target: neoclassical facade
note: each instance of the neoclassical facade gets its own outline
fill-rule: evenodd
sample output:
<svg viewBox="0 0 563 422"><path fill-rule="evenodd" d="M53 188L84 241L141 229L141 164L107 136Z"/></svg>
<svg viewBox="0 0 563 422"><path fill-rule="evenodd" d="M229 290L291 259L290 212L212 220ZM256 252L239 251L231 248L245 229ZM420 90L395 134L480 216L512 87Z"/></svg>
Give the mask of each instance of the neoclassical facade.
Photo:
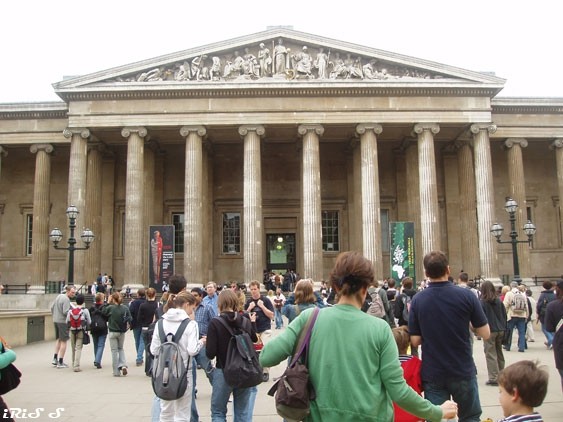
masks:
<svg viewBox="0 0 563 422"><path fill-rule="evenodd" d="M563 98L499 98L505 80L487 73L480 73L283 28L274 29L62 81L52 85L62 102L0 104L0 271L5 282L37 284L66 277L68 253L53 249L48 236L52 227L60 227L68 237L66 210L69 203L79 207L78 230L88 226L97 237L88 251L75 253L75 281L92 281L100 271L113 275L118 284L149 282L149 225L175 226L175 272L184 274L190 282L262 279L263 269L295 268L300 275L320 280L327 277L338 251L360 250L375 263L379 279L390 275L389 222L414 221L417 279L422 279L421 256L433 249L446 250L454 273L461 270L495 280L512 273L511 245L498 245L489 230L497 220L509 231L508 218L503 208L507 196L518 201L517 224L520 239L526 239L521 229L529 218L538 228L531 246L520 244L518 250L522 278L563 274L563 238L560 199L563 195Z"/></svg>

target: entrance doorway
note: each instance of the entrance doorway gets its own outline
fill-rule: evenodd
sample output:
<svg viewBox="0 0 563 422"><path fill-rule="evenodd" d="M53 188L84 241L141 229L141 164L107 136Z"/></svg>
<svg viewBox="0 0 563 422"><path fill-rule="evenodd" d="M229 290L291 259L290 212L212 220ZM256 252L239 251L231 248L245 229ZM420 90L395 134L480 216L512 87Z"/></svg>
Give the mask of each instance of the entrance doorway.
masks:
<svg viewBox="0 0 563 422"><path fill-rule="evenodd" d="M266 257L267 270L280 274L284 273L288 269L296 269L296 258L295 233L278 233L274 234L266 234Z"/></svg>

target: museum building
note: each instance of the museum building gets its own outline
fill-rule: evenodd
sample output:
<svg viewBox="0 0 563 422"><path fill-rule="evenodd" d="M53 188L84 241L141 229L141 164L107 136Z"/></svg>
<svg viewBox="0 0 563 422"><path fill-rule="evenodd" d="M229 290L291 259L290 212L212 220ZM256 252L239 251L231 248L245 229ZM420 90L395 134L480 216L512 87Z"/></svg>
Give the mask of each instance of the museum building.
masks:
<svg viewBox="0 0 563 422"><path fill-rule="evenodd" d="M174 272L184 274L190 283L262 280L263 269L283 271L293 267L303 278L326 279L339 251L358 250L374 262L378 280L390 276L392 263L390 223L414 222L413 254L417 280L423 279L422 256L435 249L447 252L454 277L463 268L470 276L498 280L514 273L511 244L499 244L489 231L497 221L505 227L504 240L509 238L510 224L504 208L507 197L517 201L516 226L519 241L528 239L521 228L530 219L538 229L531 242L517 244L521 277L526 278L563 274L563 241L560 199L563 195L563 98L502 98L505 80L488 72L477 72L280 27L53 83L60 102L0 104L0 272L5 282L40 284L66 278L69 253L54 249L48 233L58 226L68 240L67 206L78 207L77 234L89 227L96 236L89 249L74 254L75 283L92 282L100 272L112 274L118 286L129 283L149 284L150 226L174 226Z"/></svg>

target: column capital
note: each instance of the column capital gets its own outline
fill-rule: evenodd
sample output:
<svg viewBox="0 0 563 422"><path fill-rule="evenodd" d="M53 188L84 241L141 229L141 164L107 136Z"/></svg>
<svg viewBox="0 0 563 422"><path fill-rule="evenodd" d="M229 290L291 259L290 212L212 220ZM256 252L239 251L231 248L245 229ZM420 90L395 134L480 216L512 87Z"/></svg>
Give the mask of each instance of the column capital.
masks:
<svg viewBox="0 0 563 422"><path fill-rule="evenodd" d="M375 123L361 123L356 126L356 132L360 135L362 135L371 130L372 131L377 135L381 134L383 130L383 128L381 124Z"/></svg>
<svg viewBox="0 0 563 422"><path fill-rule="evenodd" d="M0 158L2 157L6 157L8 154L8 150L7 152L6 148L1 145L0 146Z"/></svg>
<svg viewBox="0 0 563 422"><path fill-rule="evenodd" d="M84 139L88 139L90 136L90 130L87 128L67 128L63 130L63 136L66 138L70 138L74 135L80 135L80 137Z"/></svg>
<svg viewBox="0 0 563 422"><path fill-rule="evenodd" d="M243 125L238 128L238 132L240 136L244 137L245 136L250 132L256 132L256 133L261 139L265 134L265 130L264 126L260 125Z"/></svg>
<svg viewBox="0 0 563 422"><path fill-rule="evenodd" d="M489 134L492 134L496 132L497 128L498 127L494 124L490 123L484 123L480 124L471 124L470 129L471 133L476 134L477 134L481 131L487 130Z"/></svg>
<svg viewBox="0 0 563 422"><path fill-rule="evenodd" d="M188 137L190 133L195 132L198 136L202 137L206 135L207 133L206 129L204 126L200 125L187 125L182 127L181 126L180 132L181 136L184 137Z"/></svg>
<svg viewBox="0 0 563 422"><path fill-rule="evenodd" d="M124 127L121 132L122 137L127 138L128 138L133 134L131 133L136 133L142 138L143 138L147 136L148 132L146 128L141 126L137 126L139 127Z"/></svg>
<svg viewBox="0 0 563 422"><path fill-rule="evenodd" d="M93 142L88 142L87 147L87 151L97 151L101 153L105 152L107 148L107 146L96 138Z"/></svg>
<svg viewBox="0 0 563 422"><path fill-rule="evenodd" d="M524 148L528 146L528 141L524 138L507 138L503 144L503 148L509 149L518 144L522 148Z"/></svg>
<svg viewBox="0 0 563 422"><path fill-rule="evenodd" d="M314 131L318 136L322 136L324 133L324 128L322 125L318 124L303 124L298 126L298 134L302 136L303 136L309 132Z"/></svg>
<svg viewBox="0 0 563 422"><path fill-rule="evenodd" d="M555 138L551 144L549 146L550 149L559 149L563 148L563 138Z"/></svg>
<svg viewBox="0 0 563 422"><path fill-rule="evenodd" d="M438 134L440 130L440 126L436 123L419 123L414 125L414 132L417 134L422 134L424 130L425 131L430 131L434 134Z"/></svg>
<svg viewBox="0 0 563 422"><path fill-rule="evenodd" d="M45 144L47 143L43 144L34 144L30 146L30 152L34 154L38 152L39 151L44 151L49 154L53 152L55 148L50 144Z"/></svg>

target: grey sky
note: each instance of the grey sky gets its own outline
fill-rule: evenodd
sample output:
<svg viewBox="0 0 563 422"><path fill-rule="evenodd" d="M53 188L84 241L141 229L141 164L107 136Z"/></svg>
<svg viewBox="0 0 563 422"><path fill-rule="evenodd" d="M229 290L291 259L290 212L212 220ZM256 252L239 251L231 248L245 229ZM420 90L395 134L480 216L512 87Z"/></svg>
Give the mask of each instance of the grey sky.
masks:
<svg viewBox="0 0 563 422"><path fill-rule="evenodd" d="M441 0L386 2L372 1L340 2L334 7L331 2L285 0L281 1L234 0L194 1L99 0L95 2L62 0L31 0L26 2L8 2L3 5L0 33L2 60L0 71L0 102L58 101L50 84L63 80L63 76L86 74L206 44L255 33L275 25L291 25L296 30L477 71L489 71L508 80L500 96L563 97L560 8L558 1L538 0L534 2L495 0L451 1Z"/></svg>

